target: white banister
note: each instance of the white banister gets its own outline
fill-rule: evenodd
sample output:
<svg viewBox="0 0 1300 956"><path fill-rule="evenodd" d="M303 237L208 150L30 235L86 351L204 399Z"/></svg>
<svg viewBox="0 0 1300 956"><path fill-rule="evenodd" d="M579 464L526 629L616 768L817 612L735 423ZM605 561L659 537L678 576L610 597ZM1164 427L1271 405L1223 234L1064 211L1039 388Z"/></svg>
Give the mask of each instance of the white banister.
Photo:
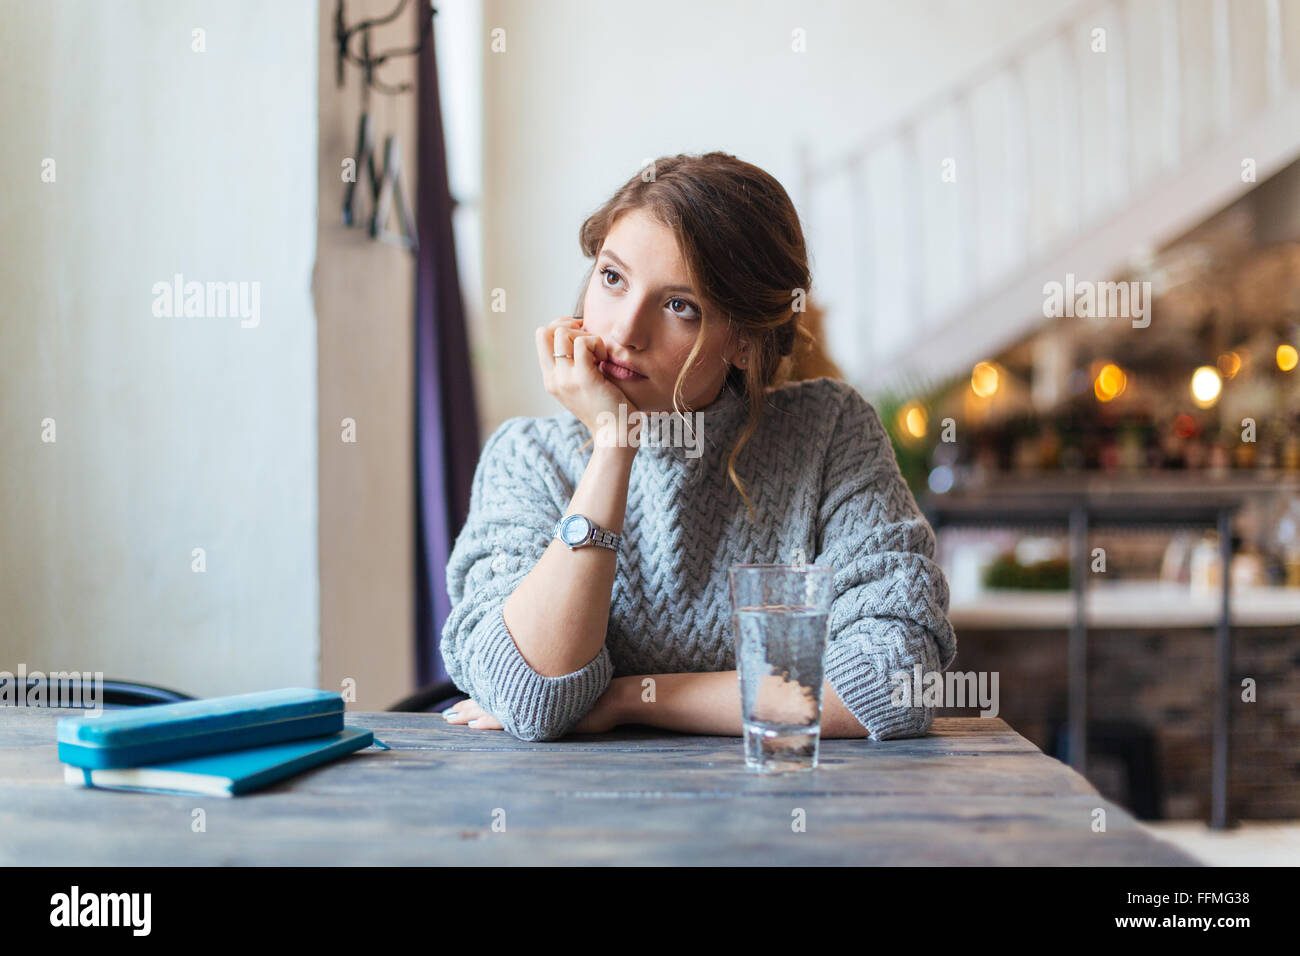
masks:
<svg viewBox="0 0 1300 956"><path fill-rule="evenodd" d="M1164 160L1167 167L1177 167L1181 152L1181 112L1179 6L1178 0L1163 0L1162 7L1161 41L1162 90L1164 97L1162 139Z"/></svg>
<svg viewBox="0 0 1300 956"><path fill-rule="evenodd" d="M1033 250L1032 216L1032 149L1029 133L1029 116L1026 89L1025 68L1022 60L1014 60L1009 67L1010 81L1007 109L1009 176L1010 183L1019 184L1020 188L1010 188L1005 192L1010 203L1009 220L1021 240L1015 254L1022 266L1028 266Z"/></svg>
<svg viewBox="0 0 1300 956"><path fill-rule="evenodd" d="M1071 234L1078 229L1084 218L1083 163L1083 142L1080 132L1082 128L1081 85L1073 25L1068 23L1061 31L1058 38L1061 48L1059 68L1058 150L1061 158L1059 164L1058 187L1062 196L1062 231Z"/></svg>
<svg viewBox="0 0 1300 956"><path fill-rule="evenodd" d="M904 293L908 310L920 325L924 325L926 313L923 295L925 266L924 227L924 212L922 198L923 179L920 164L917 140L919 133L916 125L907 125L902 132L902 176L905 247L904 273L906 283Z"/></svg>
<svg viewBox="0 0 1300 956"><path fill-rule="evenodd" d="M1214 74L1214 93L1215 115L1214 134L1223 135L1230 129L1232 82L1230 17L1227 0L1214 0L1213 6L1212 27Z"/></svg>
<svg viewBox="0 0 1300 956"><path fill-rule="evenodd" d="M1266 32L1266 70L1268 98L1270 102L1275 102L1281 98L1285 82L1285 70L1281 0L1265 0Z"/></svg>
<svg viewBox="0 0 1300 956"><path fill-rule="evenodd" d="M901 120L842 154L818 158L811 143L801 144L798 155L800 201L813 257L823 226L827 245L843 245L850 268L831 269L814 283L827 291L829 344L846 369L860 370L865 388L917 369L934 355L937 341L950 362L978 361L999 338L989 319L1022 330L1041 308L1042 268L1053 262L1052 275L1068 266L1070 248L1126 216L1190 170L1206 169L1194 195L1205 196L1223 184L1212 176L1225 160L1208 161L1211 150L1246 149L1239 139L1245 130L1280 130L1259 140L1258 152L1275 158L1288 148L1293 122L1271 127L1263 112L1283 117L1292 107L1282 0L1217 0L1184 9L1179 0L1137 5L1130 0L1096 0L1035 31L1011 50L926 100ZM994 83L1006 91L1002 142L981 126L975 105ZM958 194L931 204L932 190L946 188L931 161L937 131L948 129L949 143L938 142L937 156L955 159ZM1262 59L1265 97L1240 78L1252 68L1233 55L1234 48L1257 50ZM1184 136L1184 121L1191 110L1210 110L1208 142ZM1141 219L1114 247L1126 257L1135 246L1161 242L1159 234L1143 235ZM1040 110L1056 111L1056 143L1039 141ZM1234 4L1255 4L1261 16L1235 18L1242 37L1234 36ZM999 220L1011 242L992 243L991 224ZM1209 79L1208 94L1192 93L1191 77ZM1053 75L1040 67L1056 69L1056 97L1042 83ZM1208 63L1195 46L1209 32ZM1231 175L1232 189L1247 189ZM891 197L876 209L875 196ZM1054 63L1040 56L1051 49ZM1294 135L1300 156L1300 129Z"/></svg>
<svg viewBox="0 0 1300 956"><path fill-rule="evenodd" d="M958 143L956 184L960 205L959 214L962 237L965 282L968 288L977 289L980 283L980 235L979 180L974 123L974 107L973 94L968 91L955 100Z"/></svg>
<svg viewBox="0 0 1300 956"><path fill-rule="evenodd" d="M1130 88L1128 81L1128 46L1127 39L1128 7L1125 0L1117 0L1115 7L1117 28L1108 32L1107 49L1107 110L1112 119L1110 130L1114 143L1112 152L1113 192L1117 204L1126 201L1130 193L1134 159L1132 139L1129 134Z"/></svg>

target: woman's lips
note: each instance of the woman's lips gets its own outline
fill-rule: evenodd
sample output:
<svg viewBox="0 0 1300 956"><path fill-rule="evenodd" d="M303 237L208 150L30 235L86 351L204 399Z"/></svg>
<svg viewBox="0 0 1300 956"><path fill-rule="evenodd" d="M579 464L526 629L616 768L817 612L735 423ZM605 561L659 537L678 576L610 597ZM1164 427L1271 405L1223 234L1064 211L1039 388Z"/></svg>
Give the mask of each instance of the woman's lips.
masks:
<svg viewBox="0 0 1300 956"><path fill-rule="evenodd" d="M606 375L615 379L628 381L645 379L647 377L626 367L605 359L599 363L599 369Z"/></svg>

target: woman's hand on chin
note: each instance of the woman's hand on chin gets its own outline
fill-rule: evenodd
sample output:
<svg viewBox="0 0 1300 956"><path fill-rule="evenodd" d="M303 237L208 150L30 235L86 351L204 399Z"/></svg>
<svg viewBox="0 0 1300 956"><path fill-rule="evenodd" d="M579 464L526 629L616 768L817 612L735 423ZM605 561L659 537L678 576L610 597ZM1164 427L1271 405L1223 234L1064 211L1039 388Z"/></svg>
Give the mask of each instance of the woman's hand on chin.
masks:
<svg viewBox="0 0 1300 956"><path fill-rule="evenodd" d="M600 445L628 444L628 435L619 435L618 430L625 422L628 434L635 434L639 425L637 409L618 385L606 377L597 365L608 358L607 347L599 336L584 333L580 318L561 317L538 329L535 336L539 362L546 390L555 397L587 427ZM573 358L557 358L555 353L562 353ZM619 406L626 408L620 417Z"/></svg>

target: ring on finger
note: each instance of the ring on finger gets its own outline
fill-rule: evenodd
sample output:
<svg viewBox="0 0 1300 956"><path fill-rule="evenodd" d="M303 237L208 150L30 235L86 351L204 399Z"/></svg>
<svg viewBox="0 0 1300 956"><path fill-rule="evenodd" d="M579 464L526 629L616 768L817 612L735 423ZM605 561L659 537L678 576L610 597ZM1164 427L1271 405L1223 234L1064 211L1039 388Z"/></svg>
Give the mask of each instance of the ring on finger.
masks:
<svg viewBox="0 0 1300 956"><path fill-rule="evenodd" d="M572 359L573 357L570 353L563 351L563 346L561 343L560 333L565 330L562 328L557 328L553 339L553 358L568 358Z"/></svg>

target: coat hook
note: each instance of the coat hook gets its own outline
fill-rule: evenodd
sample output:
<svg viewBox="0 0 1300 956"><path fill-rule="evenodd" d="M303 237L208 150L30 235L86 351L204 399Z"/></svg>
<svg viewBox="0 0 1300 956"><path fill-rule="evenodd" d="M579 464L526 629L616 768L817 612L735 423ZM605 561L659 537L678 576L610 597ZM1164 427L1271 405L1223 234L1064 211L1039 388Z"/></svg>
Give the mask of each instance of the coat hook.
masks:
<svg viewBox="0 0 1300 956"><path fill-rule="evenodd" d="M359 180L366 183L373 204L367 227L372 238L395 243L411 251L418 251L418 233L415 217L404 191L399 139L395 134L385 139L382 172L377 168L375 134L368 110L369 96L372 89L387 94L399 94L411 90L411 83L391 85L377 79L376 72L388 59L420 54L432 33L432 18L438 11L430 4L428 19L420 24L418 41L413 47L391 49L375 54L371 46L371 29L395 21L408 6L410 0L399 0L398 5L388 14L347 26L344 0L338 0L335 14L336 64L336 82L341 88L345 78L345 61L357 66L362 70L362 112L359 123L354 172L345 191L342 210L344 225L361 226L356 203ZM402 232L396 236L390 235L386 227L390 212L395 206ZM352 53L352 39L360 33L360 55Z"/></svg>
<svg viewBox="0 0 1300 956"><path fill-rule="evenodd" d="M411 90L411 83L402 83L395 86L384 83L376 77L376 70L389 59L420 54L432 33L432 20L438 11L431 3L429 17L421 26L418 42L413 47L390 49L377 54L371 54L369 42L371 29L395 21L408 6L411 0L399 0L398 5L389 14L356 23L350 27L346 25L345 0L338 0L335 16L336 62L336 85L342 87L344 80L344 62L350 62L363 70L363 87L367 93L371 88L393 96ZM358 33L362 34L362 52L360 57L352 52L351 41Z"/></svg>

